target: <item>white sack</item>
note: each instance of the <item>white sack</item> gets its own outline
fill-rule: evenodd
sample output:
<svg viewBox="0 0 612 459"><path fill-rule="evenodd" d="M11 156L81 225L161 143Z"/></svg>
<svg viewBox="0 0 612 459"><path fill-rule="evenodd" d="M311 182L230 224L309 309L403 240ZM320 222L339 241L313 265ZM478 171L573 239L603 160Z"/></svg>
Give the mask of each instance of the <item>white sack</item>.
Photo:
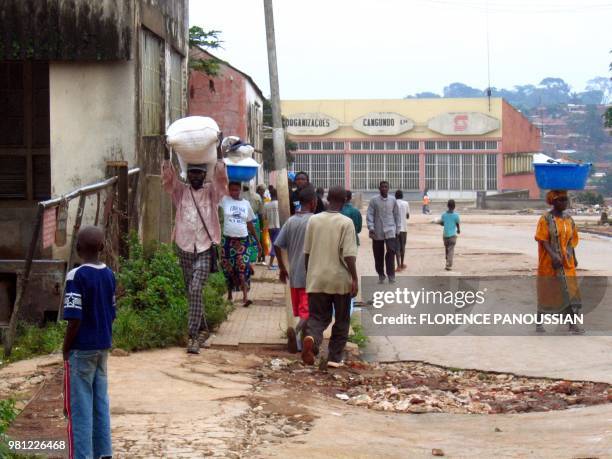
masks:
<svg viewBox="0 0 612 459"><path fill-rule="evenodd" d="M216 151L219 131L217 123L210 117L192 116L177 120L168 127L166 135L166 143L177 153L183 174L187 173L185 165L188 163L194 164L209 163L216 161L217 153Z"/></svg>

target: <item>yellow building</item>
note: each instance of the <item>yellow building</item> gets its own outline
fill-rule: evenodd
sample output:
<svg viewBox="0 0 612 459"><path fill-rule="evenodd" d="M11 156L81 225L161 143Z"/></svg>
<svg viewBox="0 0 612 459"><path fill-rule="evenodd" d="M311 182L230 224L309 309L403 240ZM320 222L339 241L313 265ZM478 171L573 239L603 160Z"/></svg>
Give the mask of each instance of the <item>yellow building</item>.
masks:
<svg viewBox="0 0 612 459"><path fill-rule="evenodd" d="M513 189L529 189L532 195L537 195L530 156L539 150L540 142L539 131L524 117L501 98L439 99L360 100L286 100L281 103L286 129L291 139L298 143L293 170L308 172L314 185L328 188L335 185L341 185L354 190L366 191L377 190L380 180L389 180L391 188L407 191L427 191L432 198L475 198L477 191L495 192Z"/></svg>

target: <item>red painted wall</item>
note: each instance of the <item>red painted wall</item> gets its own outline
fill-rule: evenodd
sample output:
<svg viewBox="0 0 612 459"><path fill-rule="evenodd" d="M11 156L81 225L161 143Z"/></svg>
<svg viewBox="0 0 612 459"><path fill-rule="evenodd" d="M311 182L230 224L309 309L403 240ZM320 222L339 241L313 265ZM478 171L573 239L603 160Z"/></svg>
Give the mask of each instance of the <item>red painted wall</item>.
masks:
<svg viewBox="0 0 612 459"><path fill-rule="evenodd" d="M247 129L248 109L246 97L246 78L240 73L220 62L219 75L214 77L209 76L202 72L191 71L189 79L188 108L188 115L207 116L212 117L218 124L224 136L235 135L243 139L247 138ZM208 55L198 50L191 50L192 55L207 60Z"/></svg>
<svg viewBox="0 0 612 459"><path fill-rule="evenodd" d="M541 151L541 141L540 130L530 123L529 120L503 99L502 104L502 154L511 153L528 153ZM502 173L502 179L500 188L503 190L516 189L528 189L530 193L530 198L539 198L540 191L536 184L534 174L506 175Z"/></svg>

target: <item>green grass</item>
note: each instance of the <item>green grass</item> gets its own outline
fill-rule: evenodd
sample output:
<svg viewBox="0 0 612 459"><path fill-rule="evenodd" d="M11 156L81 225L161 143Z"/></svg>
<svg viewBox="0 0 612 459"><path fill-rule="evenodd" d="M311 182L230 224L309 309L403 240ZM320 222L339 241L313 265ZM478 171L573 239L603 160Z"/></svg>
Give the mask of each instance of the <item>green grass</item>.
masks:
<svg viewBox="0 0 612 459"><path fill-rule="evenodd" d="M355 314L351 318L351 327L354 333L350 335L348 341L358 345L359 348L362 348L366 346L369 340L367 336L365 335L363 327L359 319Z"/></svg>
<svg viewBox="0 0 612 459"><path fill-rule="evenodd" d="M19 322L17 329L16 339L10 357L3 356L0 360L0 365L41 355L46 355L60 350L62 346L66 325L65 323L59 323L51 322L42 327Z"/></svg>

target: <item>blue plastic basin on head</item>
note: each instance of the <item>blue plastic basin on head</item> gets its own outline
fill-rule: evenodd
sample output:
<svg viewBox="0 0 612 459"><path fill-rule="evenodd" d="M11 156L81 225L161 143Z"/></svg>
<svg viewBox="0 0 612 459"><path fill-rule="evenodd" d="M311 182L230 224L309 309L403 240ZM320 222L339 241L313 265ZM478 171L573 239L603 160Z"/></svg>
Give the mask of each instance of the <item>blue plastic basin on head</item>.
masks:
<svg viewBox="0 0 612 459"><path fill-rule="evenodd" d="M585 188L591 166L591 163L576 164L572 163L534 163L536 181L540 189L551 190L581 190Z"/></svg>
<svg viewBox="0 0 612 459"><path fill-rule="evenodd" d="M259 166L247 166L231 165L227 165L227 171L229 180L232 181L246 182L251 180L256 177Z"/></svg>

